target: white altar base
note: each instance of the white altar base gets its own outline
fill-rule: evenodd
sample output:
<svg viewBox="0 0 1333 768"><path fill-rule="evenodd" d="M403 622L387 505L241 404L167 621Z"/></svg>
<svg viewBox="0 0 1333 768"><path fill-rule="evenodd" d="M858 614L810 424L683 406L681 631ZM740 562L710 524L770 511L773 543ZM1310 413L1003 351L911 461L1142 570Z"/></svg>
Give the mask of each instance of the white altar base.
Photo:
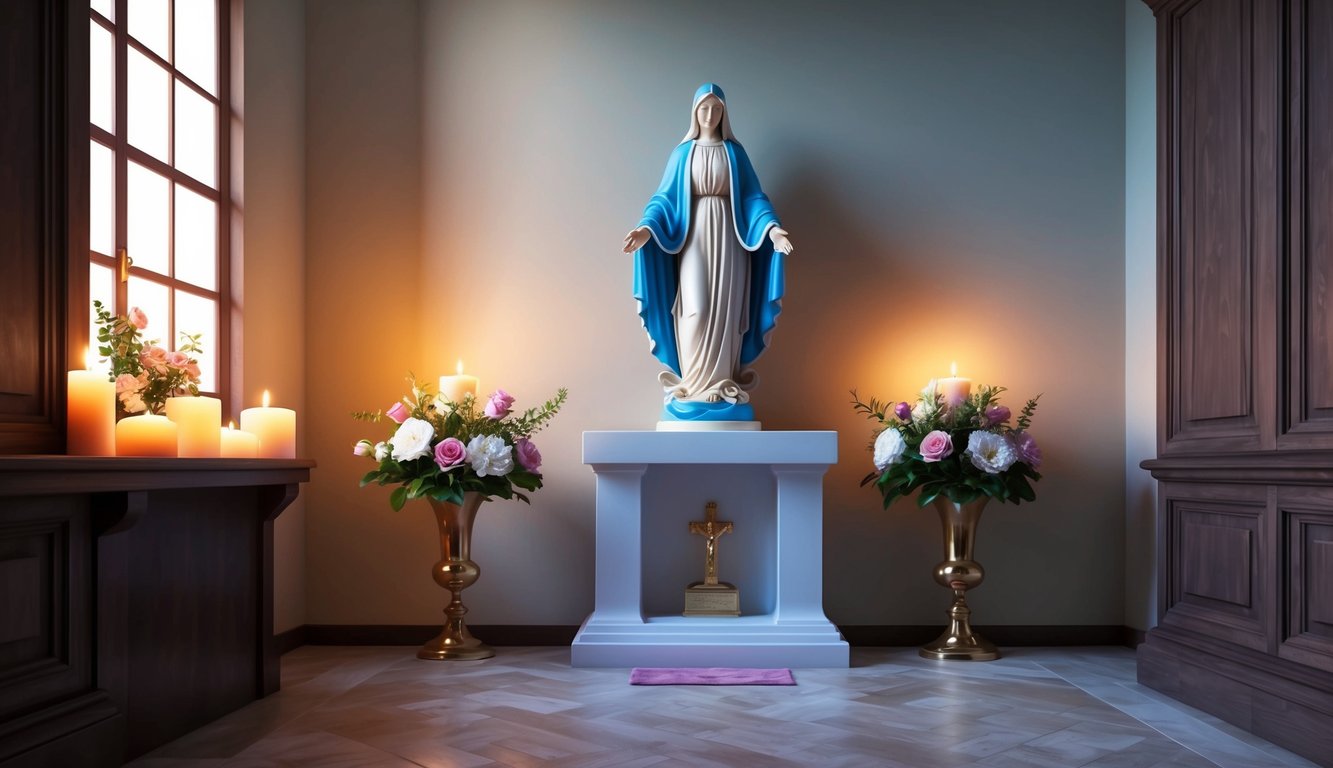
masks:
<svg viewBox="0 0 1333 768"><path fill-rule="evenodd" d="M848 667L850 649L822 608L822 478L837 459L835 431L719 432L597 431L584 433L584 463L591 466L597 477L595 606L573 641L571 656L574 667L680 666L685 667ZM718 520L735 522L735 530L719 539L718 577L739 587L742 617L682 617L685 586L704 577L704 539L688 533L689 520L702 520L707 501L718 502Z"/></svg>

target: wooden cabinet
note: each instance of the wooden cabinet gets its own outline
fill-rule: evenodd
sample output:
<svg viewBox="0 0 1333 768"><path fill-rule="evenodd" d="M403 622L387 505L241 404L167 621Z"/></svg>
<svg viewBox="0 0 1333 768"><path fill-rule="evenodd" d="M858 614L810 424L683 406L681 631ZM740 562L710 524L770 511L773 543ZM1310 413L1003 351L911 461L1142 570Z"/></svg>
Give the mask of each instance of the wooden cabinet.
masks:
<svg viewBox="0 0 1333 768"><path fill-rule="evenodd" d="M1159 622L1139 651L1139 680L1308 757L1326 761L1333 752L1333 283L1333 5L1328 0L1156 0L1158 58L1159 456L1145 464L1160 481L1158 541Z"/></svg>

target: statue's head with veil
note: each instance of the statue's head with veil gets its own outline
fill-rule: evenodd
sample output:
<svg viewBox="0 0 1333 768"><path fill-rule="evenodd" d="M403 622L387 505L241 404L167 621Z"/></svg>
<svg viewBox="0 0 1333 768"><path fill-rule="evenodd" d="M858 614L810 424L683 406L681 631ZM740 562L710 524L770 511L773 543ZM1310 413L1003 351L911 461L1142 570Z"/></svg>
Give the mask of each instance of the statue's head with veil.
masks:
<svg viewBox="0 0 1333 768"><path fill-rule="evenodd" d="M759 429L749 397L759 379L750 366L765 350L779 313L784 290L783 259L793 248L743 148L733 135L725 95L719 86L707 82L696 91L691 107L689 132L669 156L660 186L647 204L638 226L625 237L624 250L635 254L634 292L654 356L667 368L659 377L666 400L658 429Z"/></svg>

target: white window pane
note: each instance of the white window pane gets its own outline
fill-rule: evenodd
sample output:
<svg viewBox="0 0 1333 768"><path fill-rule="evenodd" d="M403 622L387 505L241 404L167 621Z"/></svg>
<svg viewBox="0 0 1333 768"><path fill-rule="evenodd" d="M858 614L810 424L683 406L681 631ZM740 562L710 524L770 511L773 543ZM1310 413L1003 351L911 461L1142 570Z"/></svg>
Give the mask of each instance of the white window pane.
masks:
<svg viewBox="0 0 1333 768"><path fill-rule="evenodd" d="M200 386L201 390L217 392L217 359L218 345L217 322L217 306L214 300L197 296L176 290L176 320L178 331L189 334L200 334L203 352L194 354L200 364L201 374Z"/></svg>
<svg viewBox="0 0 1333 768"><path fill-rule="evenodd" d="M168 244L170 215L169 202L170 186L166 178L132 161L127 164L127 249L134 266L151 270L164 275L169 274L169 253Z"/></svg>
<svg viewBox="0 0 1333 768"><path fill-rule="evenodd" d="M175 85L176 90L175 107L176 112L175 129L175 167L206 184L216 187L216 108L214 104L178 80Z"/></svg>
<svg viewBox="0 0 1333 768"><path fill-rule="evenodd" d="M92 10L96 11L109 20L114 21L114 0L91 0L90 5Z"/></svg>
<svg viewBox="0 0 1333 768"><path fill-rule="evenodd" d="M175 223L174 276L183 281L211 290L216 289L217 259L217 207L215 202L178 185L175 189Z"/></svg>
<svg viewBox="0 0 1333 768"><path fill-rule="evenodd" d="M215 0L176 0L174 13L176 69L212 94L217 95L216 59L217 55L217 33L216 26L217 10Z"/></svg>
<svg viewBox="0 0 1333 768"><path fill-rule="evenodd" d="M170 79L168 72L131 47L127 57L128 139L130 143L164 161L169 162L168 147L168 98Z"/></svg>
<svg viewBox="0 0 1333 768"><path fill-rule="evenodd" d="M170 62L168 43L169 15L168 0L128 0L128 31L131 36L166 60Z"/></svg>
<svg viewBox="0 0 1333 768"><path fill-rule="evenodd" d="M95 125L114 134L114 43L112 34L96 22L90 22L90 122Z"/></svg>
<svg viewBox="0 0 1333 768"><path fill-rule="evenodd" d="M128 285L128 301L130 308L138 307L147 315L148 325L142 332L142 336L145 341L153 341L168 349L173 348L169 309L169 290L167 286L137 277L131 276Z"/></svg>
<svg viewBox="0 0 1333 768"><path fill-rule="evenodd" d="M108 311L115 314L114 299L115 292L114 271L107 267L97 264L90 264L89 283L89 304L90 332L89 336L90 344L95 360L101 357L98 351L96 314L92 309L92 301L99 300ZM94 369L105 369L104 365L98 365L94 361Z"/></svg>
<svg viewBox="0 0 1333 768"><path fill-rule="evenodd" d="M115 200L114 171L114 152L109 148L94 141L90 143L90 166L89 170L90 196L89 242L91 250L110 256L115 255L114 230Z"/></svg>

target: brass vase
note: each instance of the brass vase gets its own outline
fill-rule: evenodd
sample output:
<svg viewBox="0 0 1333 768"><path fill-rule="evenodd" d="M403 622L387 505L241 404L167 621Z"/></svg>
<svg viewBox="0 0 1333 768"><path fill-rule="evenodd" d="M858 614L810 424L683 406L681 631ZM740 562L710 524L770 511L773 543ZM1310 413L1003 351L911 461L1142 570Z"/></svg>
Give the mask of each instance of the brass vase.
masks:
<svg viewBox="0 0 1333 768"><path fill-rule="evenodd" d="M477 581L480 569L470 558L470 547L473 523L477 512L485 496L476 492L467 492L461 505L428 499L434 512L440 536L441 560L434 565L432 573L434 580L451 593L451 600L445 608L446 622L440 635L425 644L417 653L418 658L433 660L472 660L494 657L494 651L469 633L463 618L467 611L461 599L462 591Z"/></svg>
<svg viewBox="0 0 1333 768"><path fill-rule="evenodd" d="M984 579L984 568L972 558L977 526L982 512L990 498L984 495L967 504L958 504L941 495L931 500L941 518L944 540L944 561L935 567L934 577L938 584L954 591L954 600L948 613L950 620L949 627L940 637L920 649L920 655L928 659L986 661L998 659L999 655L995 645L975 634L970 625L970 612L965 596L966 590L976 588Z"/></svg>

